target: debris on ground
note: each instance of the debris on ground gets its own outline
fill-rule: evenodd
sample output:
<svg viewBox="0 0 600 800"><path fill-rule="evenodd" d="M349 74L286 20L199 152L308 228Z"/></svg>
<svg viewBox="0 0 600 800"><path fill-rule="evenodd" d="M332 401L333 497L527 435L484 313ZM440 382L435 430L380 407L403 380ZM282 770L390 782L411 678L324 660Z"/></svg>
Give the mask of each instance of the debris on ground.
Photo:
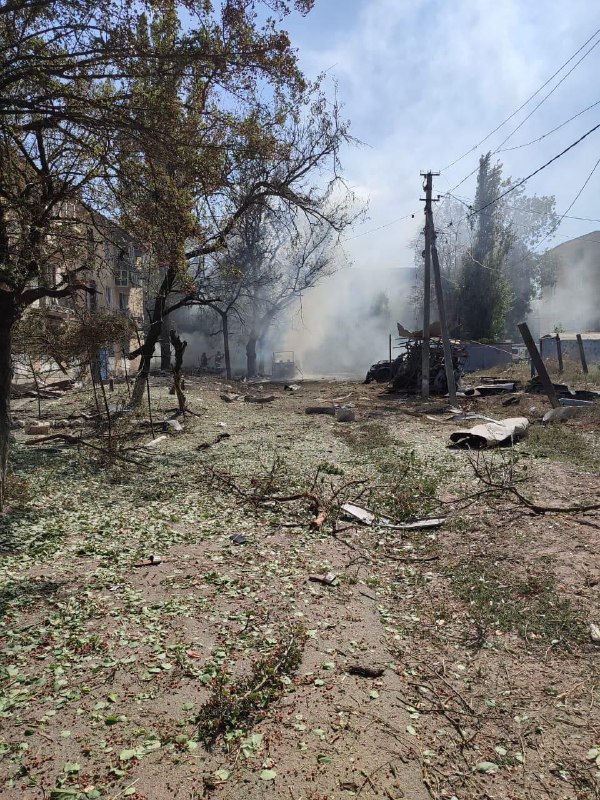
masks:
<svg viewBox="0 0 600 800"><path fill-rule="evenodd" d="M163 559L159 556L154 555L150 555L148 558L140 562L138 562L133 565L134 567L155 566L163 563Z"/></svg>
<svg viewBox="0 0 600 800"><path fill-rule="evenodd" d="M305 414L310 415L326 415L335 416L336 412L335 407L331 406L308 406L305 410Z"/></svg>
<svg viewBox="0 0 600 800"><path fill-rule="evenodd" d="M25 434L33 436L48 435L50 432L50 423L33 422L26 425L25 430Z"/></svg>
<svg viewBox="0 0 600 800"><path fill-rule="evenodd" d="M300 388L300 384L288 384L284 386L284 391L292 392L292 393L296 392Z"/></svg>
<svg viewBox="0 0 600 800"><path fill-rule="evenodd" d="M220 398L225 402L230 403L243 399L244 396L240 394L229 392L225 392L220 394Z"/></svg>
<svg viewBox="0 0 600 800"><path fill-rule="evenodd" d="M377 520L376 515L370 511L359 506L353 503L345 503L341 506L341 510L346 514L358 520L362 523L369 526L373 525Z"/></svg>
<svg viewBox="0 0 600 800"><path fill-rule="evenodd" d="M542 419L543 424L562 422L580 415L581 409L577 407L572 407L564 407L554 408L545 413Z"/></svg>
<svg viewBox="0 0 600 800"><path fill-rule="evenodd" d="M353 517L368 526L379 525L383 527L395 530L415 530L433 528L437 528L444 524L446 518L430 518L395 524L390 520L384 517L378 517L372 512L353 503L344 503L341 507L342 511L349 516Z"/></svg>
<svg viewBox="0 0 600 800"><path fill-rule="evenodd" d="M4 547L0 570L6 644L0 657L0 689L8 699L2 723L0 795L7 800L61 796L145 797L164 800L212 786L226 797L271 800L279 797L338 796L345 791L371 798L485 797L577 800L596 796L600 709L595 701L600 631L597 603L600 568L598 544L598 414L583 411L573 428L536 424L517 451L448 451L446 433L513 414L501 404L510 394L465 400L463 411L402 397L350 381L305 381L299 393L271 389L282 399L262 411L241 401L227 409L219 396L233 384L204 376L190 386L192 401L206 405L201 422L168 439L168 449L138 450L141 465L123 467L118 458L150 438L140 417L119 420L112 429L114 447L108 454L106 416L95 413L91 389L78 407L68 398L47 403L53 430L76 408L84 436L64 438L56 455L45 458L40 444L17 428L6 512L0 519ZM352 426L304 417L307 404L331 407L351 402L358 418ZM163 405L170 375L150 379L156 436L169 412ZM551 407L544 396L524 397L518 410L536 406L540 418ZM15 400L15 416L29 423L35 400ZM307 644L290 663L289 643L306 634ZM363 522L341 510L348 503L373 517ZM308 526L324 510L328 513L319 533ZM221 419L233 429L231 434L213 429ZM242 534L251 542L237 547L230 537ZM526 364L513 374L529 378Z"/></svg>
<svg viewBox="0 0 600 800"><path fill-rule="evenodd" d="M256 395L244 395L244 402L249 403L265 404L274 401L277 397L274 395L268 395L264 396Z"/></svg>
<svg viewBox="0 0 600 800"><path fill-rule="evenodd" d="M170 419L163 422L163 426L164 430L177 432L181 432L183 429L183 427L179 421L175 419Z"/></svg>
<svg viewBox="0 0 600 800"><path fill-rule="evenodd" d="M342 406L335 409L335 415L336 421L341 422L352 422L356 421L356 414L354 409L349 407Z"/></svg>
<svg viewBox="0 0 600 800"><path fill-rule="evenodd" d="M197 445L196 449L201 451L209 448L213 446L226 439L230 438L230 434L226 432L222 432L224 433L219 434L215 439L209 442L204 442L198 445Z"/></svg>
<svg viewBox="0 0 600 800"><path fill-rule="evenodd" d="M230 538L233 544L240 545L248 543L250 540L243 534L239 533L231 536Z"/></svg>
<svg viewBox="0 0 600 800"><path fill-rule="evenodd" d="M381 666L373 666L361 663L355 663L347 667L346 672L351 675L372 679L381 677L385 671L385 667Z"/></svg>
<svg viewBox="0 0 600 800"><path fill-rule="evenodd" d="M461 429L453 432L450 436L451 442L450 447L459 447L477 449L496 447L505 444L512 444L525 436L529 425L529 420L524 417L516 417L498 421L494 421L481 425L477 425L470 429Z"/></svg>
<svg viewBox="0 0 600 800"><path fill-rule="evenodd" d="M595 406L597 404L593 401L589 400L585 400L574 397L575 398L559 398L559 402L561 406L570 407L586 407L590 408Z"/></svg>
<svg viewBox="0 0 600 800"><path fill-rule="evenodd" d="M163 435L162 435L149 442L144 445L147 448L153 448L162 442L167 440L167 436Z"/></svg>
<svg viewBox="0 0 600 800"><path fill-rule="evenodd" d="M334 572L330 572L323 575L315 574L309 575L309 581L323 584L329 586L337 586L339 582L338 576Z"/></svg>

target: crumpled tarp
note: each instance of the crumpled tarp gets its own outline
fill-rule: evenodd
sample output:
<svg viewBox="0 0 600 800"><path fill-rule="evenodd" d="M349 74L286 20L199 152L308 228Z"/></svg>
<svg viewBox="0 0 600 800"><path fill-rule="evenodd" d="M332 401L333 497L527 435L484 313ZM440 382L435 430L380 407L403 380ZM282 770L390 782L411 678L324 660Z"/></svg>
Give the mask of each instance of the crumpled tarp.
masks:
<svg viewBox="0 0 600 800"><path fill-rule="evenodd" d="M478 449L483 449L513 443L526 435L529 424L528 418L523 417L513 417L498 422L491 421L484 424L476 425L469 429L460 429L450 434L451 446Z"/></svg>

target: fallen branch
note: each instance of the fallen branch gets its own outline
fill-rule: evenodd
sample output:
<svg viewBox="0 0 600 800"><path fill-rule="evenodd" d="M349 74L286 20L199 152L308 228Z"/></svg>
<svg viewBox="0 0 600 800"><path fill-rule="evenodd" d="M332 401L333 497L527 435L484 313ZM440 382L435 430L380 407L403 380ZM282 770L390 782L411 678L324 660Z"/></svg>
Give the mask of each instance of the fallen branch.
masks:
<svg viewBox="0 0 600 800"><path fill-rule="evenodd" d="M553 506L541 505L532 501L516 488L514 477L511 472L506 481L500 482L494 479L491 468L487 467L483 469L480 468L478 460L471 458L470 462L476 476L487 489L470 497L476 497L500 492L512 495L523 505L535 514L556 513L576 514L589 511L600 510L600 503L595 503L583 505L563 506ZM523 478L517 482L524 483Z"/></svg>
<svg viewBox="0 0 600 800"><path fill-rule="evenodd" d="M113 451L90 443L82 438L67 434L53 434L36 438L35 440L25 443L29 446L44 443L53 440L61 440L68 444L72 444L83 445L103 454L109 457L113 457L132 464L146 468L146 466L143 462L129 458Z"/></svg>

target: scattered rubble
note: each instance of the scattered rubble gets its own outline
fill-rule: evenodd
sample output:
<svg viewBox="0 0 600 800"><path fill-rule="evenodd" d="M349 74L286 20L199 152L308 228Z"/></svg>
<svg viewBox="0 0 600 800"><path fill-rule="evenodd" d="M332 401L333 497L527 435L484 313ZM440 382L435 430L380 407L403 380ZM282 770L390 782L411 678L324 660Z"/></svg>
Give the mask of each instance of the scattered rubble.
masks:
<svg viewBox="0 0 600 800"><path fill-rule="evenodd" d="M332 572L330 572L323 575L315 574L309 575L309 581L314 582L320 583L329 586L338 586L339 580L336 574Z"/></svg>
<svg viewBox="0 0 600 800"><path fill-rule="evenodd" d="M381 666L373 666L360 663L356 663L349 666L346 670L347 673L351 675L367 678L372 678L372 679L381 677L385 671L385 667Z"/></svg>
<svg viewBox="0 0 600 800"><path fill-rule="evenodd" d="M161 435L155 439L145 444L144 447L148 448L152 448L156 446L162 442L167 440L167 436L165 435Z"/></svg>
<svg viewBox="0 0 600 800"><path fill-rule="evenodd" d="M220 394L220 399L227 403L231 403L242 399L244 395L229 392L225 392Z"/></svg>
<svg viewBox="0 0 600 800"><path fill-rule="evenodd" d="M35 435L49 435L51 426L49 422L31 422L25 426L25 434L34 436Z"/></svg>
<svg viewBox="0 0 600 800"><path fill-rule="evenodd" d="M245 395L244 398L244 402L249 403L264 404L272 402L277 399L275 395L268 395L264 396L256 395Z"/></svg>
<svg viewBox="0 0 600 800"><path fill-rule="evenodd" d="M335 409L335 415L336 421L341 422L352 422L356 421L356 415L355 410L349 407L342 406Z"/></svg>
<svg viewBox="0 0 600 800"><path fill-rule="evenodd" d="M201 451L209 448L213 446L226 439L230 438L230 433L225 432L218 435L213 441L209 442L204 442L198 445L196 449Z"/></svg>
<svg viewBox="0 0 600 800"><path fill-rule="evenodd" d="M183 431L183 427L179 421L175 419L164 420L163 426L164 430L169 431L179 432Z"/></svg>
<svg viewBox="0 0 600 800"><path fill-rule="evenodd" d="M580 409L576 407L561 407L559 408L554 408L545 413L542 419L542 423L546 424L559 422L563 422L579 415Z"/></svg>
<svg viewBox="0 0 600 800"><path fill-rule="evenodd" d="M335 416L336 411L334 406L308 406L305 410L305 414L310 415L326 415Z"/></svg>

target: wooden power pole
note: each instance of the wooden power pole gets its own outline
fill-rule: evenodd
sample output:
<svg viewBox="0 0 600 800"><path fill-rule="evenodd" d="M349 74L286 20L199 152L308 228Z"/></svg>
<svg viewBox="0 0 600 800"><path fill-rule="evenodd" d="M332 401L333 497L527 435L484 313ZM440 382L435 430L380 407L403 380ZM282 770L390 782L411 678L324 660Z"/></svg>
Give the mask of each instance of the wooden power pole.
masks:
<svg viewBox="0 0 600 800"><path fill-rule="evenodd" d="M439 315L444 354L444 361L448 390L449 402L452 407L457 407L456 383L455 379L453 359L446 314L441 277L441 273L437 249L435 242L435 233L433 233L432 239L432 259L436 296ZM433 232L433 220L430 226Z"/></svg>
<svg viewBox="0 0 600 800"><path fill-rule="evenodd" d="M426 195L424 199L425 203L425 232L424 269L423 326L422 351L422 366L421 397L425 399L429 398L430 384L430 336L429 332L430 324L431 282L431 246L432 234L431 225L432 215L431 211L432 195L432 182L433 172L421 173L425 180L424 189Z"/></svg>
<svg viewBox="0 0 600 800"><path fill-rule="evenodd" d="M453 361L442 286L440 266L436 244L432 210L432 177L440 173L422 173L426 180L424 188L426 193L425 202L425 244L424 259L425 263L424 276L424 299L422 357L422 385L421 396L425 398L429 397L430 377L430 338L429 334L431 294L431 268L433 267L436 297L444 352L444 361L450 405L457 406L456 387Z"/></svg>

